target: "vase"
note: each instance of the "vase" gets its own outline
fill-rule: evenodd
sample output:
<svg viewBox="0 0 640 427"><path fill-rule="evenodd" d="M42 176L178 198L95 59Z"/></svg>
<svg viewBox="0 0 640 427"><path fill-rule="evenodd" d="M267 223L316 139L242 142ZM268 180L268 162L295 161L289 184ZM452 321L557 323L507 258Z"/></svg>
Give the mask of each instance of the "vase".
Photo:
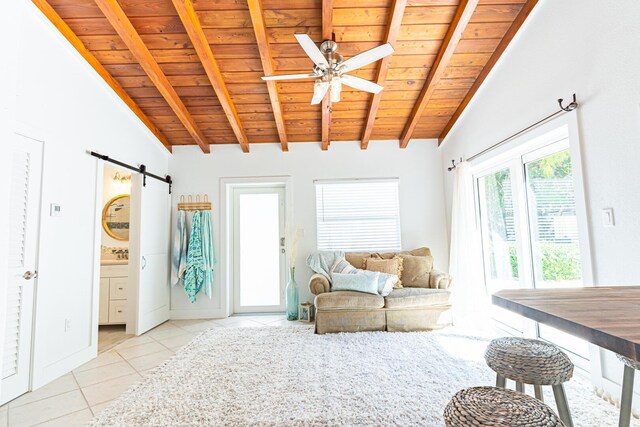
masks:
<svg viewBox="0 0 640 427"><path fill-rule="evenodd" d="M290 272L289 279L286 288L286 312L287 320L293 321L294 320L298 320L298 307L299 299L298 288L297 284L295 280L295 267L291 267Z"/></svg>

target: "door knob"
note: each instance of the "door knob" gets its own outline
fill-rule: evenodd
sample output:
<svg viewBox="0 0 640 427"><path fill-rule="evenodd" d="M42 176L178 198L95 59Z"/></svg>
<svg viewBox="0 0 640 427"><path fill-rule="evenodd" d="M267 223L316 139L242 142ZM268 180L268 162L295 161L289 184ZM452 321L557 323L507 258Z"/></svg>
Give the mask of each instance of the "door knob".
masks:
<svg viewBox="0 0 640 427"><path fill-rule="evenodd" d="M23 278L26 280L29 280L33 278L36 278L38 274L37 271L32 271L34 272L28 271L27 271L23 274Z"/></svg>

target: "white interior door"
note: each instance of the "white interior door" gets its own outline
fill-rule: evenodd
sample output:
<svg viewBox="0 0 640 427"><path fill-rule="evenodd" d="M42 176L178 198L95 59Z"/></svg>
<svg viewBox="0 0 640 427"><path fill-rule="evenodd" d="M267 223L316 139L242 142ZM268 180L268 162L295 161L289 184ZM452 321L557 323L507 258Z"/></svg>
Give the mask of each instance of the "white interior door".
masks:
<svg viewBox="0 0 640 427"><path fill-rule="evenodd" d="M30 384L32 331L34 303L34 291L37 273L37 249L39 230L40 191L42 167L42 142L15 134L9 143L10 167L10 196L8 205L9 217L9 239L2 242L8 246L7 270L8 274L6 291L6 307L1 313L5 316L4 347L2 363L2 381L0 389L0 405L28 391Z"/></svg>
<svg viewBox="0 0 640 427"><path fill-rule="evenodd" d="M233 286L234 313L261 312L279 312L285 309L284 291L286 283L286 260L284 247L285 213L285 186L272 186L268 187L242 187L233 189L233 226Z"/></svg>
<svg viewBox="0 0 640 427"><path fill-rule="evenodd" d="M144 187L142 174L133 174L131 184L131 215L129 276L131 285L129 294L127 332L139 335L169 319L170 301L169 274L170 218L171 203L167 184L148 177Z"/></svg>

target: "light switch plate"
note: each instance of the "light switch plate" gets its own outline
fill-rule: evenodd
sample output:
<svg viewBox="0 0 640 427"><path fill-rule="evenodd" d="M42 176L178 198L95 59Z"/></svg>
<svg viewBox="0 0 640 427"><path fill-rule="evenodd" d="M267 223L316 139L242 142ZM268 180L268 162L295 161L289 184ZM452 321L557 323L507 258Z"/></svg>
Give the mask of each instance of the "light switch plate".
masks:
<svg viewBox="0 0 640 427"><path fill-rule="evenodd" d="M613 208L604 208L602 211L602 216L603 226L606 227L613 227L615 226L615 222Z"/></svg>
<svg viewBox="0 0 640 427"><path fill-rule="evenodd" d="M61 204L52 203L50 205L50 216L52 217L61 216L62 214Z"/></svg>

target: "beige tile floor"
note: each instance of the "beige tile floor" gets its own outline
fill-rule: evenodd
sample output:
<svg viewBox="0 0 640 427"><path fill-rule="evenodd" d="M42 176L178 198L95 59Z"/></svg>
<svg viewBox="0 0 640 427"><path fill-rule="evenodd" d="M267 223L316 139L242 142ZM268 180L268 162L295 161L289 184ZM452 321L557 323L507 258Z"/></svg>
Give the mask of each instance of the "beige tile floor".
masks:
<svg viewBox="0 0 640 427"><path fill-rule="evenodd" d="M0 427L38 425L71 427L84 425L133 384L149 373L149 371L170 357L181 347L187 343L198 333L207 329L217 327L252 327L305 325L298 322L289 322L281 315L257 315L255 316L234 316L226 319L210 320L175 320L169 321L138 337L131 337L100 354L93 360L36 391L25 394L0 407Z"/></svg>

